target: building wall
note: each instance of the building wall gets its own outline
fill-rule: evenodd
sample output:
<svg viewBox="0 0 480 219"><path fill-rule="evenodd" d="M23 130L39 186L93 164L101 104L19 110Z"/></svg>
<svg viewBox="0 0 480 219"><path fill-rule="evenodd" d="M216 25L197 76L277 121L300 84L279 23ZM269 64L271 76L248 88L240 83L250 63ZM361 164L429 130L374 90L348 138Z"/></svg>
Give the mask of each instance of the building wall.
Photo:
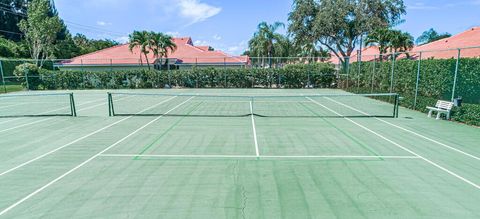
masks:
<svg viewBox="0 0 480 219"><path fill-rule="evenodd" d="M119 71L140 70L148 70L148 66L144 65L144 66L131 65L133 66L59 66L57 67L61 70L70 71L87 71L94 72L115 71ZM198 65L179 65L179 69L191 69L195 67L200 68L212 68L210 67L219 68L228 68L232 69L237 68L245 68L245 65L204 65L200 64ZM153 65L151 65L151 69L155 69Z"/></svg>
<svg viewBox="0 0 480 219"><path fill-rule="evenodd" d="M96 72L115 71L120 71L139 70L148 70L148 66L139 66L133 65L135 66L59 66L57 67L61 70L70 71L85 71ZM153 66L150 67L153 69Z"/></svg>

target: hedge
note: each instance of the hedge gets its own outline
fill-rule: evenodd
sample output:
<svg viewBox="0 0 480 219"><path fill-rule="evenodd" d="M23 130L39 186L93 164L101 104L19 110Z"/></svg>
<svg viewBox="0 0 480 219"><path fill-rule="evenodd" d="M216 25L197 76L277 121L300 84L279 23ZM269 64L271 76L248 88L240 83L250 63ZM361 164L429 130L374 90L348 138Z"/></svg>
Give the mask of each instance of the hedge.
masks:
<svg viewBox="0 0 480 219"><path fill-rule="evenodd" d="M50 90L61 89L118 89L127 88L131 89L152 88L163 88L167 86L189 88L300 88L304 88L309 86L319 88L330 88L336 86L336 81L335 70L332 65L321 63L316 64L304 65L288 65L283 68L261 69L227 69L205 68L166 71L146 70L120 71L96 72L74 71L56 71L40 70L41 88Z"/></svg>
<svg viewBox="0 0 480 219"><path fill-rule="evenodd" d="M401 102L402 106L426 112L426 106L433 106L438 99L447 100L451 99L455 73L456 59L451 59L437 60L430 59L421 61L420 78L416 107L414 107L415 92L418 67L418 61L414 60L399 60L395 62L394 72L393 91L400 94L403 98ZM470 58L462 58L459 65L455 97L461 96L466 104L454 113L453 120L461 121L468 124L477 125L480 123L480 96L480 59ZM390 92L391 80L392 62L371 62L353 63L350 68L349 81L348 79L349 91L357 93L374 92L382 93L385 92ZM338 83L346 84L347 82L345 77ZM359 64L361 70L359 75L358 73ZM375 75L373 70L375 64Z"/></svg>

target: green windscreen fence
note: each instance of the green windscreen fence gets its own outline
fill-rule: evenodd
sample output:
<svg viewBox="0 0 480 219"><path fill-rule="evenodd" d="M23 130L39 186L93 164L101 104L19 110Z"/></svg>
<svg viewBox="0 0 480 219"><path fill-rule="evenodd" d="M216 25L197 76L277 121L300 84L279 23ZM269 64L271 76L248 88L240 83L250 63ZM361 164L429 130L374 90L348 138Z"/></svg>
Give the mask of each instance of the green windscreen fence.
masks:
<svg viewBox="0 0 480 219"><path fill-rule="evenodd" d="M0 95L0 117L25 117L48 116L76 116L75 101L72 93L44 93L42 94L4 94Z"/></svg>
<svg viewBox="0 0 480 219"><path fill-rule="evenodd" d="M186 116L209 117L245 117L253 115L260 117L302 117L306 118L325 117L398 117L398 107L399 95L394 93L378 94L335 94L286 96L231 96L209 95L183 94L127 93L108 93L110 116Z"/></svg>

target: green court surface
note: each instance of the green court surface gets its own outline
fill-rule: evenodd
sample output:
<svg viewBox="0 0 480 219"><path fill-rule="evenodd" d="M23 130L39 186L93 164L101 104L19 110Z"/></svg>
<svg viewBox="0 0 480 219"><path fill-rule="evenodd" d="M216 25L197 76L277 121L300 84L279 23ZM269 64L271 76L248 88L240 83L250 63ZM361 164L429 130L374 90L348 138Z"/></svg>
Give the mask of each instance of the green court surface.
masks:
<svg viewBox="0 0 480 219"><path fill-rule="evenodd" d="M341 90L314 90L207 89L203 90L136 90L112 91L113 109L118 116L109 117L109 99L106 91L73 91L77 117L68 116L71 108L68 92L60 91L51 96L0 98L0 218L480 218L480 129L452 122L432 119L421 113L400 108L399 117L394 119L394 106L376 98L353 96ZM36 117L16 116L38 113L61 115ZM53 92L27 92L15 94L37 94Z"/></svg>

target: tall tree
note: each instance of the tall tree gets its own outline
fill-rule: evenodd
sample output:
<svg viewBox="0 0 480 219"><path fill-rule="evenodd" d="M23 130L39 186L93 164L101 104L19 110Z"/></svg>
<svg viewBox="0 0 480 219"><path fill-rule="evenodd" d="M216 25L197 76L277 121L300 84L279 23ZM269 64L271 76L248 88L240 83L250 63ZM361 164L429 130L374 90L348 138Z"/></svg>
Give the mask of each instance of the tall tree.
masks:
<svg viewBox="0 0 480 219"><path fill-rule="evenodd" d="M17 24L23 19L27 17L27 4L32 0L0 0L0 36L2 36L6 39L12 40L18 42L22 40L22 35L19 28Z"/></svg>
<svg viewBox="0 0 480 219"><path fill-rule="evenodd" d="M253 38L249 42L249 48L252 53L256 55L261 56L267 55L269 59L269 66L271 67L272 62L272 58L275 52L275 44L285 39L281 34L277 33L277 32L282 26L284 29L285 25L280 22L276 22L272 24L268 24L267 22L262 22L258 25L257 30L254 34Z"/></svg>
<svg viewBox="0 0 480 219"><path fill-rule="evenodd" d="M327 48L337 56L342 63L345 63L345 57L350 57L352 53L360 41L361 38L377 28L388 27L395 25L401 21L401 16L406 13L404 4L402 0L294 0L292 12L289 15L290 26L289 31L296 41L313 41Z"/></svg>
<svg viewBox="0 0 480 219"><path fill-rule="evenodd" d="M140 59L142 66L143 64L142 57L142 53L144 55L148 66L148 69L150 69L150 65L149 61L148 56L152 47L152 36L151 32L145 31L134 31L129 37L129 48L132 53L134 48L139 48L140 52Z"/></svg>
<svg viewBox="0 0 480 219"><path fill-rule="evenodd" d="M428 30L423 32L421 36L418 39L417 37L416 43L419 45L421 45L429 43L442 39L446 38L451 37L451 34L449 33L439 33L435 30L432 28Z"/></svg>
<svg viewBox="0 0 480 219"><path fill-rule="evenodd" d="M37 61L37 65L42 66L44 60L54 52L53 46L57 38L57 34L62 30L62 23L58 17L59 16L51 16L51 5L49 0L32 0L28 7L27 13L28 17L25 19L20 21L19 26L20 30L22 31L29 46L31 55L31 58Z"/></svg>

